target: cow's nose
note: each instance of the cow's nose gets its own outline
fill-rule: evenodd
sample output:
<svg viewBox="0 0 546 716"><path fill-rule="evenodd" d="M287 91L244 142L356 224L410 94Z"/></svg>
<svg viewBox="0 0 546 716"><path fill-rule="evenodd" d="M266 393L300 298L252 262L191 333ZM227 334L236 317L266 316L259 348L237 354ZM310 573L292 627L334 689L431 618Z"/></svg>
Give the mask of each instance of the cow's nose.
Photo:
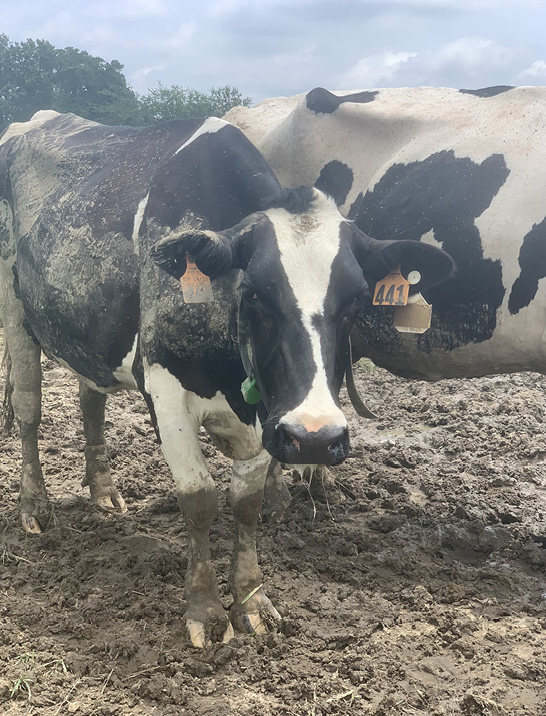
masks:
<svg viewBox="0 0 546 716"><path fill-rule="evenodd" d="M281 451L285 456L283 461L296 464L306 463L311 464L337 465L345 460L349 452L349 438L347 426L334 425L322 427L317 431L309 431L302 425L280 424L277 429L277 435Z"/></svg>

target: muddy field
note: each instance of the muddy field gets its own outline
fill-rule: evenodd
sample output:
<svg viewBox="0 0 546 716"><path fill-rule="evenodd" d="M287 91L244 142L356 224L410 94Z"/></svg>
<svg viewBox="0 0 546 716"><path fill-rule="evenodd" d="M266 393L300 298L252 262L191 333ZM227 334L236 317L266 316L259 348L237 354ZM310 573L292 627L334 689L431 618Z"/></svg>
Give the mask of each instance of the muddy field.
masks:
<svg viewBox="0 0 546 716"><path fill-rule="evenodd" d="M130 509L126 515L103 515L89 505L83 487L83 441L74 379L62 369L46 361L42 450L47 481L54 503L51 526L43 536L26 536L20 531L17 505L19 448L15 437L1 442L0 575L0 713L48 716L235 715L319 716L323 714L511 716L546 715L546 377L530 374L431 384L397 379L380 370L359 370L356 380L381 418L377 423L360 421L348 407L352 429L353 456L334 472L326 489L287 475L293 500L282 525L260 524L259 552L269 594L285 618L278 632L264 637L243 636L200 652L188 646L182 624L186 539L173 488L140 396L124 393L110 399L107 430L115 476ZM214 556L224 593L233 523L225 501L230 465L207 444L204 449L222 490L222 513L214 528Z"/></svg>

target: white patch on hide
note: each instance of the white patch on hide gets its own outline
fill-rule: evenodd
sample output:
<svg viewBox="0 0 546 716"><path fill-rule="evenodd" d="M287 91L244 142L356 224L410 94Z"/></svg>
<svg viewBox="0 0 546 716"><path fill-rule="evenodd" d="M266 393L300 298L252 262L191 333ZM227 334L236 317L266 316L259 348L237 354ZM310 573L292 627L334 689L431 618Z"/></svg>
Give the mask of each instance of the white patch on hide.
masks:
<svg viewBox="0 0 546 716"><path fill-rule="evenodd" d="M113 371L113 375L119 383L112 386L99 386L93 381L87 377L83 376L76 371L64 360L57 356L53 356L56 361L62 366L77 376L79 380L89 387L97 392L104 394L111 394L123 390L136 390L138 387L132 372L132 367L136 353L137 341L137 335L135 337L132 348L125 358L122 361L121 365Z"/></svg>
<svg viewBox="0 0 546 716"><path fill-rule="evenodd" d="M123 360L121 366L114 370L114 377L118 380L121 385L120 387L129 390L134 389L138 389L132 370L137 348L137 334L135 336L131 350Z"/></svg>
<svg viewBox="0 0 546 716"><path fill-rule="evenodd" d="M194 133L175 153L176 155L192 143L200 136L208 133L208 134L217 132L225 126L229 126L229 122L213 117L212 117L205 120L201 126Z"/></svg>
<svg viewBox="0 0 546 716"><path fill-rule="evenodd" d="M333 200L315 189L316 198L306 214L292 214L283 209L271 209L266 212L273 225L281 257L281 262L301 314L302 323L310 339L315 367L315 373L310 391L302 403L282 417L279 423L301 425L314 432L327 425L346 427L346 419L335 403L327 381L319 333L313 325L313 316L324 316L324 304L331 278L332 265L340 246L340 225L344 221Z"/></svg>
<svg viewBox="0 0 546 716"><path fill-rule="evenodd" d="M139 203L135 214L133 228L132 237L134 249L137 256L139 255L139 234L149 197L149 192Z"/></svg>
<svg viewBox="0 0 546 716"><path fill-rule="evenodd" d="M164 456L170 468L178 490L183 494L192 493L210 486L211 480L198 440L198 428L203 425L214 433L236 443L233 457L245 460L254 458L263 452L259 431L255 427L242 424L229 406L223 394L218 392L212 399L202 398L184 388L179 381L165 368L158 364L151 365L144 361L145 388L151 397L153 403Z"/></svg>
<svg viewBox="0 0 546 716"><path fill-rule="evenodd" d="M40 110L34 114L30 120L26 122L14 122L10 124L5 132L0 139L0 145L7 141L13 137L22 135L29 131L40 127L44 123L60 115L59 113L53 110Z"/></svg>

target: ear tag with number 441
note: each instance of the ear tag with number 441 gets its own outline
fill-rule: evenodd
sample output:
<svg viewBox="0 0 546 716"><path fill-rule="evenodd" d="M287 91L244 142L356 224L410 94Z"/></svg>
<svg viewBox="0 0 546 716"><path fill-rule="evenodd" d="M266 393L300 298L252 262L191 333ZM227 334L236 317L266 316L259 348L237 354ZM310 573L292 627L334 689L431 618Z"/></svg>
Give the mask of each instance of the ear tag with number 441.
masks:
<svg viewBox="0 0 546 716"><path fill-rule="evenodd" d="M414 333L423 333L430 328L432 308L419 293L409 297L409 285L416 285L422 278L418 271L409 272L407 279L403 277L399 266L394 271L376 283L373 300L373 305L380 306L394 306L394 326L399 332Z"/></svg>
<svg viewBox="0 0 546 716"><path fill-rule="evenodd" d="M373 299L373 305L380 306L405 306L408 301L410 282L401 274L400 265L395 270L376 283Z"/></svg>
<svg viewBox="0 0 546 716"><path fill-rule="evenodd" d="M186 258L187 267L185 273L180 278L180 282L182 290L185 303L206 303L214 300L210 278L201 272L197 266L187 253Z"/></svg>

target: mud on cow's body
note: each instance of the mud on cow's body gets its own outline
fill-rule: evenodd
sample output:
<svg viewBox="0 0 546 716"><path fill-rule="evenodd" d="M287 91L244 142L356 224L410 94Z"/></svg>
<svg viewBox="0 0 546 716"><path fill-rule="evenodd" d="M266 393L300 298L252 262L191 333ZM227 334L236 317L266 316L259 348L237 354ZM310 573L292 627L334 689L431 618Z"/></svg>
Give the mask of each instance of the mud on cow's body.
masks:
<svg viewBox="0 0 546 716"><path fill-rule="evenodd" d="M412 239L440 246L453 256L458 270L453 278L423 294L433 305L432 328L420 337L400 334L393 329L388 309L365 307L352 334L355 349L398 374L420 378L464 377L523 370L546 371L546 216L546 146L543 140L546 111L546 87L497 87L475 90L420 87L331 93L319 88L299 96L266 100L253 109L237 107L225 117L242 129L264 155L283 184L309 183L333 194L341 211L364 231L379 239Z"/></svg>
<svg viewBox="0 0 546 716"><path fill-rule="evenodd" d="M219 602L209 546L209 528L217 510L217 495L198 444L197 431L202 424L215 442L234 461L231 498L235 516L236 537L229 582L234 601L230 620L236 628L249 631L265 629L260 615L278 616L262 589L254 540L267 470L279 472L279 461L340 463L348 453L347 423L339 407L338 392L343 378L349 326L369 286L395 266L421 271L423 285L436 283L451 272L452 260L440 250L413 242L377 242L341 217L332 199L312 187L284 191L262 157L241 132L220 119L176 121L150 128L106 127L69 115L42 113L26 125L12 125L0 144L1 309L11 356L14 410L21 428L23 459L21 495L23 523L28 531L39 531L47 520L48 504L37 448L37 430L40 420L40 350L55 357L79 376L86 439L87 479L93 499L107 508L125 508L110 478L103 432L105 394L121 388L138 388L146 398L165 456L175 480L189 532L190 552L186 583L186 622L192 643L202 646L209 638L228 638L232 628ZM213 303L185 304L178 280L185 273L188 254L213 281ZM237 341L238 308L246 321L254 373L263 399L256 407L245 403L240 389L245 376Z"/></svg>

